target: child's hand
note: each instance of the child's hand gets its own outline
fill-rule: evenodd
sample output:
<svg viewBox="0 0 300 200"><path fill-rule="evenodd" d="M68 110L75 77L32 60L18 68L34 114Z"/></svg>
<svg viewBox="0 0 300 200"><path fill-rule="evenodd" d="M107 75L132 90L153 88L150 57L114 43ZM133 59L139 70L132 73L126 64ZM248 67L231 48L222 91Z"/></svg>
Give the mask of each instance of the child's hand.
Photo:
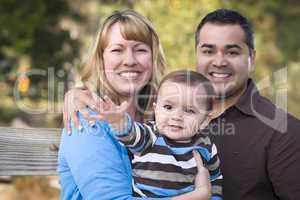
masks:
<svg viewBox="0 0 300 200"><path fill-rule="evenodd" d="M197 168L198 171L196 176L195 179L195 190L198 190L203 192L205 191L209 195L208 198L209 199L210 199L211 193L211 183L209 177L210 177L209 174L208 170L204 167L203 162L200 155L197 151L194 150L193 153L195 160L196 160Z"/></svg>
<svg viewBox="0 0 300 200"><path fill-rule="evenodd" d="M125 114L128 106L128 102L124 102L120 105L116 105L109 97L105 96L104 99L99 101L98 110L100 111L99 114L96 115L91 118L94 118L96 120L104 120L109 122L112 128L117 130L121 130L122 128L127 126L127 119Z"/></svg>

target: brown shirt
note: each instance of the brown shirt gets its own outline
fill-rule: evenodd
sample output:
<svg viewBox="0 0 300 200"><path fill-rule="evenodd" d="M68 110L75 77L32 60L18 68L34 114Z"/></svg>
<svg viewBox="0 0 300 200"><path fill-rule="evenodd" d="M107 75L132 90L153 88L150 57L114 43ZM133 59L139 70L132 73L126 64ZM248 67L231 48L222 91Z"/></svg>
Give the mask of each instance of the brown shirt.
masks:
<svg viewBox="0 0 300 200"><path fill-rule="evenodd" d="M284 111L275 107L269 100L261 96L258 92L253 81L249 79L247 89L236 104L227 109L224 113L210 123L205 132L210 135L212 140L217 146L221 163L221 168L224 179L224 199L227 200L284 200L300 200L300 121Z"/></svg>

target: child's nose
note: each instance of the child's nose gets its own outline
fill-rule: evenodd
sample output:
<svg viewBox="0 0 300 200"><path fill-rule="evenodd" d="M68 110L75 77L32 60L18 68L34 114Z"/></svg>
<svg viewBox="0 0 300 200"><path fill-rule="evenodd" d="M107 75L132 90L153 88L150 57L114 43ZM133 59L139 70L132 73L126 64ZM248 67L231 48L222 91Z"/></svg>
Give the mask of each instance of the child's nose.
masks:
<svg viewBox="0 0 300 200"><path fill-rule="evenodd" d="M179 110L174 111L171 115L171 117L173 120L180 121L183 119L183 112Z"/></svg>

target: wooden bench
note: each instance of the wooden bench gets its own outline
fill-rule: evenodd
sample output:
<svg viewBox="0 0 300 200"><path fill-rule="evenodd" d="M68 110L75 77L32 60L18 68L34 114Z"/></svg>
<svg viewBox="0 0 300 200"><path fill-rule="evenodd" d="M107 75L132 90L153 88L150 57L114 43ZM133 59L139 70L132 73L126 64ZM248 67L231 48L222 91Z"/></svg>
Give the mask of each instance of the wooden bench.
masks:
<svg viewBox="0 0 300 200"><path fill-rule="evenodd" d="M61 129L29 128L31 129L18 128L14 128L0 127L0 176L25 176L32 175L36 176L53 175L57 175L56 169L57 167L57 158L58 148L60 140Z"/></svg>

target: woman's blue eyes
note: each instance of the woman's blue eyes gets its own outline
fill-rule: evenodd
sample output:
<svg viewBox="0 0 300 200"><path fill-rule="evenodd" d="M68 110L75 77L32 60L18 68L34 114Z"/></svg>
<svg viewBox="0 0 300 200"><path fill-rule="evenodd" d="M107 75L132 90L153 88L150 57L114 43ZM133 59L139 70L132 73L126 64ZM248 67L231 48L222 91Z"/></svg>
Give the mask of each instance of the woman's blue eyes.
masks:
<svg viewBox="0 0 300 200"><path fill-rule="evenodd" d="M111 52L121 52L123 50L119 49L112 49Z"/></svg>
<svg viewBox="0 0 300 200"><path fill-rule="evenodd" d="M172 108L172 106L170 105L163 105L163 108L167 110L171 110Z"/></svg>
<svg viewBox="0 0 300 200"><path fill-rule="evenodd" d="M140 49L137 49L137 51L142 52L147 52L147 49L142 48L138 48Z"/></svg>
<svg viewBox="0 0 300 200"><path fill-rule="evenodd" d="M137 49L134 51L139 52L148 52L148 50L146 49ZM111 52L121 52L124 50L120 49L112 49Z"/></svg>

